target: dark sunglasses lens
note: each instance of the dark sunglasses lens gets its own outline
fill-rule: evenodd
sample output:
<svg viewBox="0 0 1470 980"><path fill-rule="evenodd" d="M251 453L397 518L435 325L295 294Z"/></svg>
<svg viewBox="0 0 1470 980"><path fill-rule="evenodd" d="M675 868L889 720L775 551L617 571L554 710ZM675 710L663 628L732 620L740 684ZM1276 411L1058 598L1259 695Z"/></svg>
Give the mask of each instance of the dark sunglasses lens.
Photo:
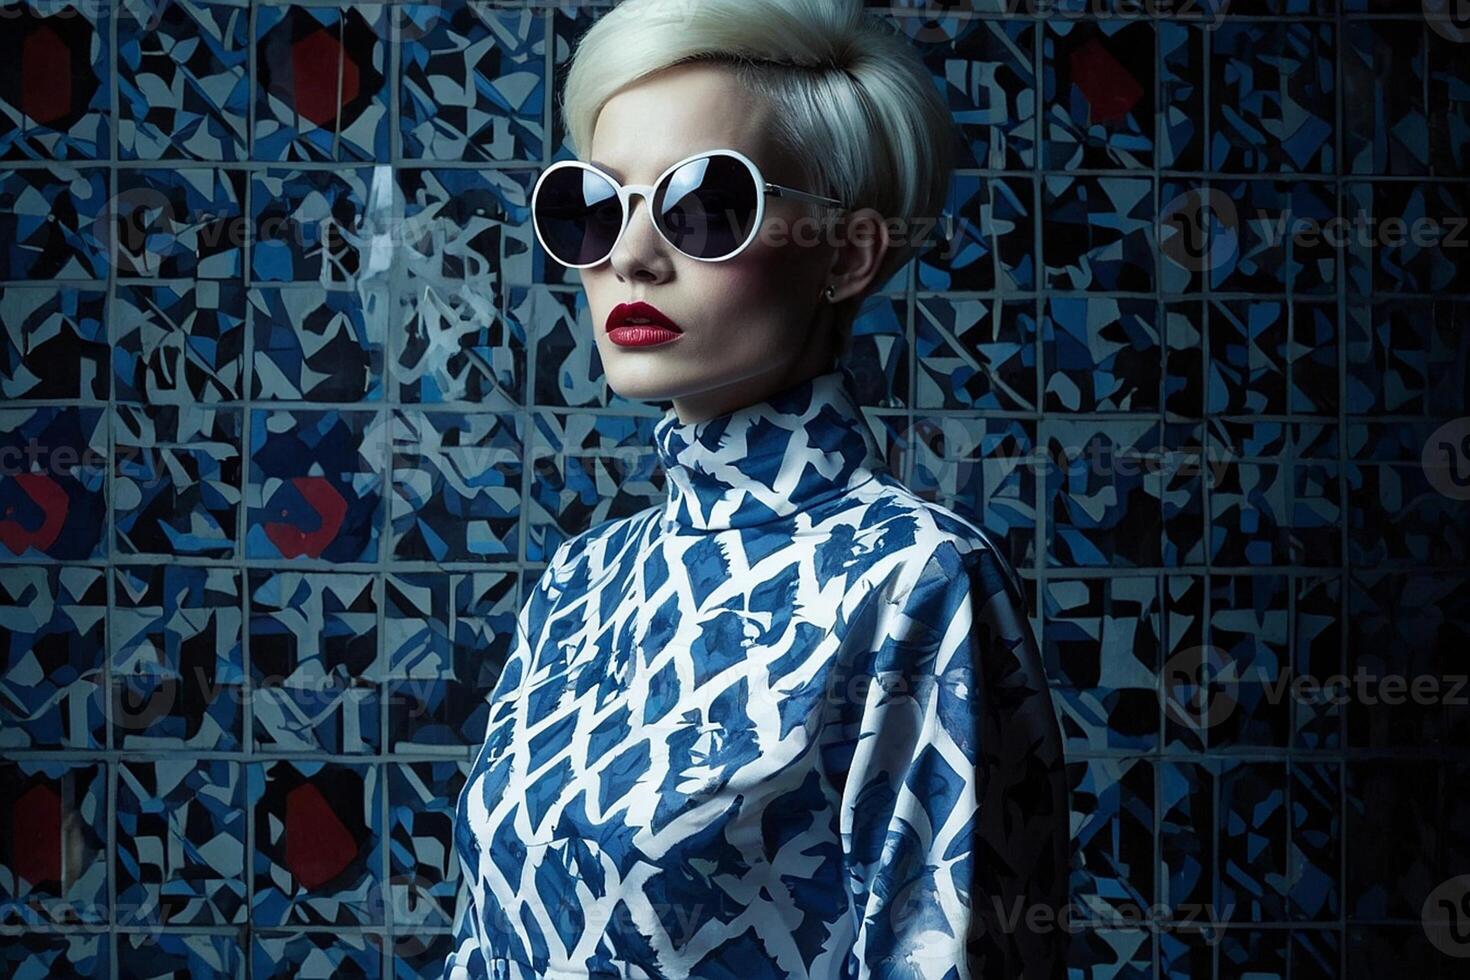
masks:
<svg viewBox="0 0 1470 980"><path fill-rule="evenodd" d="M757 212L760 192L750 171L741 161L731 156L716 154L692 161L674 171L658 190L655 210L665 233L673 244L685 253L699 258L712 259L728 256L741 246L751 234Z"/></svg>
<svg viewBox="0 0 1470 980"><path fill-rule="evenodd" d="M611 253L622 225L622 211L616 188L596 172L580 167L562 167L545 175L537 194L533 218L545 246L553 257L566 265L584 265L601 261Z"/></svg>

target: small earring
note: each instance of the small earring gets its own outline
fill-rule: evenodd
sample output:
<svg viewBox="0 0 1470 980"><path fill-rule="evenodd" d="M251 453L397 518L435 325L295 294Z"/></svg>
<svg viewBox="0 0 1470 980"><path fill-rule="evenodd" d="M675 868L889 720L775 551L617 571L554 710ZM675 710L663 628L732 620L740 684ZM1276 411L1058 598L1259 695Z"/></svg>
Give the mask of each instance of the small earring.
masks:
<svg viewBox="0 0 1470 980"><path fill-rule="evenodd" d="M829 285L826 289L825 293L826 297L829 301L833 299L835 295L835 286Z"/></svg>

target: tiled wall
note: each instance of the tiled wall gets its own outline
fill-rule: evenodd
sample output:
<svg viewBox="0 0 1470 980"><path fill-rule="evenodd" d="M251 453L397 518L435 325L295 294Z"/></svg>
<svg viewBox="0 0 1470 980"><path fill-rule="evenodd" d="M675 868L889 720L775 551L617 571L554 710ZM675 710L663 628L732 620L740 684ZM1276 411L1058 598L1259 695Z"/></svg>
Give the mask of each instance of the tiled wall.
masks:
<svg viewBox="0 0 1470 980"><path fill-rule="evenodd" d="M523 594L562 538L661 499L650 429L662 406L621 400L604 385L578 281L533 248L527 198L540 167L567 154L552 97L577 36L605 9L577 3L298 4L93 2L0 4L0 914L3 976L438 976L459 884L449 822ZM1470 198L1470 29L1422 17L1419 0L1233 0L1126 0L975 0L889 8L923 52L967 139L951 204L957 239L936 245L865 307L849 360L897 472L916 489L981 515L1027 578L1074 769L1074 977L1460 977L1420 920L1430 890L1470 868L1470 711L1460 690L1402 705L1282 695L1294 676L1467 673L1467 494L1423 455L1441 423L1470 415L1470 235L1454 225ZM1371 232L1336 247L1272 233L1283 215L1319 222L1362 214ZM1388 218L1440 221L1443 240L1428 245L1375 239ZM1203 651L1222 679L1201 699L1182 683ZM1209 237L1193 238L1201 200L1212 204Z"/></svg>

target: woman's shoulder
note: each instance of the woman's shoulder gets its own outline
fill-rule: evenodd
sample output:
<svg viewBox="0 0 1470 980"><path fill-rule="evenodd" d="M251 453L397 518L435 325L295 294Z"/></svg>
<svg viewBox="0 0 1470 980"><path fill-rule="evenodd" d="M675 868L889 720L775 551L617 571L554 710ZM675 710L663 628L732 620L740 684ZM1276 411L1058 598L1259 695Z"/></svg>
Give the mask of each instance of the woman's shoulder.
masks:
<svg viewBox="0 0 1470 980"><path fill-rule="evenodd" d="M952 506L921 496L890 474L867 485L869 501L859 530L863 538L877 544L896 570L906 570L911 581L935 564L950 569L974 569L981 563L994 568L1020 588L1020 581L1009 557L1011 550L1004 530L986 528L974 513L959 504Z"/></svg>
<svg viewBox="0 0 1470 980"><path fill-rule="evenodd" d="M560 570L564 573L573 566L585 563L589 557L596 559L599 564L604 564L626 550L627 544L644 532L648 523L656 518L659 508L650 507L629 515L607 519L564 538L554 550L548 562L548 572L554 575Z"/></svg>

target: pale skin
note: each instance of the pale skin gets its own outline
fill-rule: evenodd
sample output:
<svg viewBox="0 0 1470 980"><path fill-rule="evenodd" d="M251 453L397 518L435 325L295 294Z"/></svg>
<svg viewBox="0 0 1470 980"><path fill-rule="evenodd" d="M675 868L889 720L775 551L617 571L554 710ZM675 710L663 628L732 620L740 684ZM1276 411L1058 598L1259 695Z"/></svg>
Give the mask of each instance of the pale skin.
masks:
<svg viewBox="0 0 1470 980"><path fill-rule="evenodd" d="M749 405L834 367L835 342L831 304L865 291L876 276L890 241L882 214L869 207L850 211L838 235L799 235L795 223L807 213L799 201L767 195L763 230L744 252L725 262L700 262L671 247L653 226L643 197L634 198L629 226L608 260L580 271L598 349L610 387L624 398L651 401L670 400L681 423L699 422ZM668 166L694 153L717 147L733 148L750 157L770 182L818 194L823 190L804 186L799 172L784 159L770 136L771 109L739 85L728 66L695 62L669 68L620 91L603 106L587 158L624 183L652 184ZM678 340L654 347L621 347L608 337L604 324L615 305L640 301L652 304L684 329ZM831 301L824 295L828 285L835 287Z"/></svg>

